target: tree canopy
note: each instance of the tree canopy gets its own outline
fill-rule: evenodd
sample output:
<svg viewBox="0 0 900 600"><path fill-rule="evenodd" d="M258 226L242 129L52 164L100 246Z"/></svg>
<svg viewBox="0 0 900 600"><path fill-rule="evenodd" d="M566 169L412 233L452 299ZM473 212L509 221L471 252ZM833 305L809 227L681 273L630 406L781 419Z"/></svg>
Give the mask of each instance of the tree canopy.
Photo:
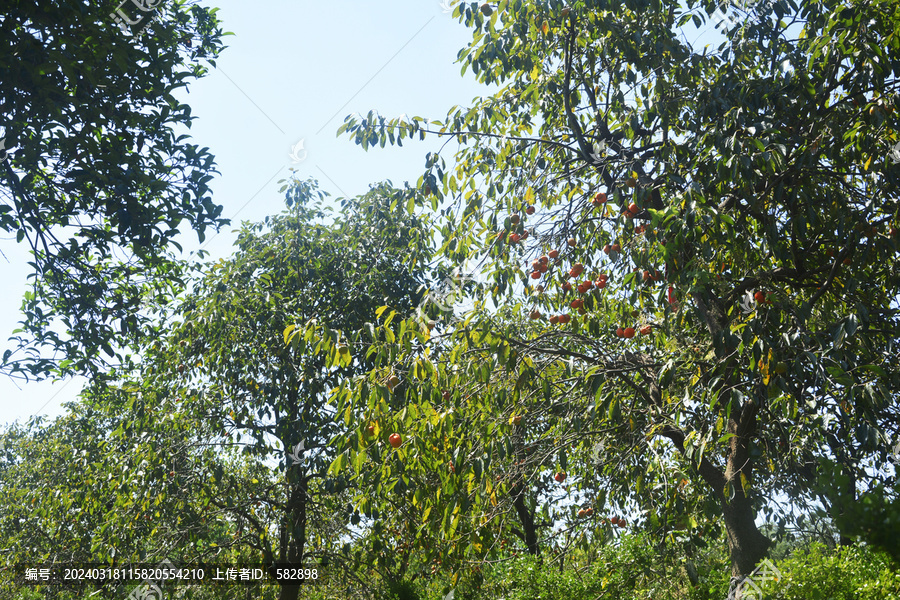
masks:
<svg viewBox="0 0 900 600"><path fill-rule="evenodd" d="M452 155L428 154L420 186L433 203L441 202L440 254L449 266L478 265L474 310L436 336L409 326L403 338L375 335L378 369L339 391L339 407L365 407L374 418L389 418L416 443L397 451L399 461L381 461L376 481L400 482L427 473L439 456L453 457L454 473L441 469L439 492L416 487L413 503L422 503L424 522L447 536L470 523L456 544L467 556L485 552L493 539L481 526L499 493L517 496L515 478L502 482L511 469L541 483L578 454L576 489L603 488L640 516L636 525L663 537L686 526L695 541L705 526L679 515L706 516L726 533L735 576L749 574L771 544L754 523L762 512L783 528L808 501L832 508L815 475L828 463L845 473L849 496L889 477L887 458L898 431L898 194L897 121L900 13L886 3L774 2L724 9L740 18L720 20L721 46L696 49L686 41L685 23L703 24L717 7L711 3L632 0L559 2L460 3L453 13L473 31L473 42L458 55L464 69L501 90L439 120L349 116L340 130L365 148L428 134L453 138L461 144ZM385 390L371 386L389 371L407 383L393 405L406 407L399 413L378 408ZM552 501L530 507L551 516ZM520 435L515 415L524 415L526 433ZM783 492L795 505L778 506ZM359 449L343 449L351 463ZM607 497L593 496L601 509Z"/></svg>
<svg viewBox="0 0 900 600"><path fill-rule="evenodd" d="M208 228L224 225L220 208L210 198L208 184L216 170L209 150L190 143L182 130L192 122L191 107L175 98L177 93L205 73L223 47L216 11L182 0L163 3L96 4L83 1L57 3L12 1L0 16L0 94L3 106L3 160L0 164L0 229L27 243L32 253L30 287L24 298L22 324L3 353L2 370L8 376L29 379L55 374L86 373L101 374L110 360L122 361L122 349L151 329L152 302L180 283L183 271L171 258L184 222L203 240Z"/></svg>

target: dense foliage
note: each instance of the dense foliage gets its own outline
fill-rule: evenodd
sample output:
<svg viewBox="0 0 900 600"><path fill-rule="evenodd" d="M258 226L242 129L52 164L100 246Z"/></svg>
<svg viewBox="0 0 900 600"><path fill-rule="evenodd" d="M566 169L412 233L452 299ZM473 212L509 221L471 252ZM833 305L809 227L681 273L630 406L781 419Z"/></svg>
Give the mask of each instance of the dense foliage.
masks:
<svg viewBox="0 0 900 600"><path fill-rule="evenodd" d="M111 360L122 361L128 344L152 333L154 303L180 285L184 272L170 257L184 223L202 239L208 228L222 226L221 209L210 198L208 184L216 170L208 150L189 143L180 130L192 124L191 107L177 100L174 94L205 74L224 45L215 11L184 0L138 3L90 2L82 0L59 2L10 0L0 16L0 103L4 109L0 139L0 230L28 244L32 255L30 288L23 301L23 322L3 354L0 373L27 380L52 374L89 373L99 377Z"/></svg>

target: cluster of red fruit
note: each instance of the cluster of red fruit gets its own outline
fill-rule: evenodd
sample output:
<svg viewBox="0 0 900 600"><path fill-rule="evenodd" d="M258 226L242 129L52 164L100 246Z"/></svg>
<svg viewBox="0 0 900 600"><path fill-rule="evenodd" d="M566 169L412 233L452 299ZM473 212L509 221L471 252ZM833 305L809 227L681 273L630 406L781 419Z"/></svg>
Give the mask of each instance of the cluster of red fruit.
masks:
<svg viewBox="0 0 900 600"><path fill-rule="evenodd" d="M635 327L620 327L616 329L616 336L622 338L630 339L634 337L636 333ZM640 327L637 331L642 335L648 335L652 330L652 326L648 324Z"/></svg>
<svg viewBox="0 0 900 600"><path fill-rule="evenodd" d="M579 518L592 516L591 515L593 514L593 509L589 507L588 508L579 510L577 514Z"/></svg>
<svg viewBox="0 0 900 600"><path fill-rule="evenodd" d="M609 519L611 525L616 526L623 528L627 526L626 520L617 516L614 516Z"/></svg>
<svg viewBox="0 0 900 600"><path fill-rule="evenodd" d="M632 202L623 212L622 214L628 218L632 218L637 215L641 211L637 204Z"/></svg>
<svg viewBox="0 0 900 600"><path fill-rule="evenodd" d="M591 202L596 207L602 207L607 201L607 195L599 191L593 198Z"/></svg>

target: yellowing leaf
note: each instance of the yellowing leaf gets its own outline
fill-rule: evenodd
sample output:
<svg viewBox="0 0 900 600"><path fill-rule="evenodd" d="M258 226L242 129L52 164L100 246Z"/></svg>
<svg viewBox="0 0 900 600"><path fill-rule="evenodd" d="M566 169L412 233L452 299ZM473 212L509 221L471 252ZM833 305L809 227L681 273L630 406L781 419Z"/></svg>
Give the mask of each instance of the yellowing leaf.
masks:
<svg viewBox="0 0 900 600"><path fill-rule="evenodd" d="M545 19L542 24L541 29L542 33L546 36L549 32L549 24Z"/></svg>

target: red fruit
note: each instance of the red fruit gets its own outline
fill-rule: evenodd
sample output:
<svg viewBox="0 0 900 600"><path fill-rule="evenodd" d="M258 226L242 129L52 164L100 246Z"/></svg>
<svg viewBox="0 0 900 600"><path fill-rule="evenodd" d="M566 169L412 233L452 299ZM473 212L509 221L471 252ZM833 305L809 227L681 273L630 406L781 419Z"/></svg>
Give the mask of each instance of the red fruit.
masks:
<svg viewBox="0 0 900 600"><path fill-rule="evenodd" d="M616 252L620 252L621 250L621 246L617 243L611 245L610 250Z"/></svg>
<svg viewBox="0 0 900 600"><path fill-rule="evenodd" d="M610 519L610 523L613 525L617 525L619 521L619 520L618 516L614 516Z"/></svg>
<svg viewBox="0 0 900 600"><path fill-rule="evenodd" d="M527 215L531 215L535 213L535 207L531 205L529 205L526 209L525 211Z"/></svg>
<svg viewBox="0 0 900 600"><path fill-rule="evenodd" d="M402 438L398 433L394 433L389 436L389 442L392 447L396 449L400 447L402 443Z"/></svg>
<svg viewBox="0 0 900 600"><path fill-rule="evenodd" d="M607 286L607 282L604 278L600 280L596 281L594 285L599 289L603 289Z"/></svg>
<svg viewBox="0 0 900 600"><path fill-rule="evenodd" d="M578 517L580 518L584 516L585 515L585 511L586 510L582 509L578 511L577 516Z"/></svg>
<svg viewBox="0 0 900 600"><path fill-rule="evenodd" d="M643 273L643 278L644 282L652 280L653 278L652 274L648 271L645 270Z"/></svg>
<svg viewBox="0 0 900 600"><path fill-rule="evenodd" d="M520 235L520 239L523 240L524 240L528 238L529 234L528 230L526 230Z"/></svg>
<svg viewBox="0 0 900 600"><path fill-rule="evenodd" d="M562 289L567 292L571 291L572 289L572 285L570 282L566 282L562 285Z"/></svg>
<svg viewBox="0 0 900 600"><path fill-rule="evenodd" d="M539 271L535 271L531 273L531 278L534 279L540 279L541 275L541 272Z"/></svg>
<svg viewBox="0 0 900 600"><path fill-rule="evenodd" d="M589 280L584 280L581 285L586 289L584 290L589 290L594 286L593 281Z"/></svg>
<svg viewBox="0 0 900 600"><path fill-rule="evenodd" d="M593 201L594 205L601 205L607 201L607 196L605 193L599 192L594 196Z"/></svg>
<svg viewBox="0 0 900 600"><path fill-rule="evenodd" d="M545 288L544 287L543 285L539 285L535 288L538 293L543 293Z"/></svg>
<svg viewBox="0 0 900 600"><path fill-rule="evenodd" d="M651 325L645 325L641 327L639 331L641 335L647 335L651 333L652 327Z"/></svg>
<svg viewBox="0 0 900 600"><path fill-rule="evenodd" d="M570 305L573 309L578 309L582 307L583 307L584 303L583 299L577 298L571 302Z"/></svg>
<svg viewBox="0 0 900 600"><path fill-rule="evenodd" d="M538 272L543 273L547 272L548 268L548 267L547 263L540 263L538 267Z"/></svg>
<svg viewBox="0 0 900 600"><path fill-rule="evenodd" d="M540 318L541 314L537 309L535 309L530 312L530 317L532 320L536 320Z"/></svg>
<svg viewBox="0 0 900 600"><path fill-rule="evenodd" d="M639 211L640 210L636 203L631 203L628 207L628 212L634 215L636 215Z"/></svg>
<svg viewBox="0 0 900 600"><path fill-rule="evenodd" d="M566 473L562 471L555 473L554 478L557 482L562 483L566 478Z"/></svg>
<svg viewBox="0 0 900 600"><path fill-rule="evenodd" d="M584 515L587 516L591 516L593 513L593 509L589 507L589 508L584 509Z"/></svg>
<svg viewBox="0 0 900 600"><path fill-rule="evenodd" d="M572 317L568 314L563 314L559 316L559 323L562 324L566 324L570 322L571 318Z"/></svg>
<svg viewBox="0 0 900 600"><path fill-rule="evenodd" d="M375 429L374 425L370 425L366 428L368 435L374 435Z"/></svg>
<svg viewBox="0 0 900 600"><path fill-rule="evenodd" d="M552 259L556 259L559 255L559 251L555 249L549 252L549 258Z"/></svg>
<svg viewBox="0 0 900 600"><path fill-rule="evenodd" d="M570 274L573 278L579 276L583 273L584 269L584 265L581 263L575 263L570 270Z"/></svg>
<svg viewBox="0 0 900 600"><path fill-rule="evenodd" d="M765 293L761 291L757 291L754 295L754 299L759 303L764 303L766 299L766 297Z"/></svg>
<svg viewBox="0 0 900 600"><path fill-rule="evenodd" d="M567 241L568 246L573 247L575 247L577 243L575 239L573 238L569 238Z"/></svg>
<svg viewBox="0 0 900 600"><path fill-rule="evenodd" d="M521 240L521 236L520 235L516 233L512 233L509 237L509 242L512 243L516 243Z"/></svg>
<svg viewBox="0 0 900 600"><path fill-rule="evenodd" d="M607 244L603 247L603 252L608 255L611 249L611 245Z"/></svg>
<svg viewBox="0 0 900 600"><path fill-rule="evenodd" d="M618 327L615 332L617 337L624 337L624 328L620 327Z"/></svg>
<svg viewBox="0 0 900 600"><path fill-rule="evenodd" d="M555 315L553 315L549 318L549 322L552 324L557 324L559 321L559 316Z"/></svg>
<svg viewBox="0 0 900 600"><path fill-rule="evenodd" d="M449 401L451 398L451 392L447 390L443 391L442 397L444 401Z"/></svg>
<svg viewBox="0 0 900 600"><path fill-rule="evenodd" d="M549 258L547 255L543 255L537 260L542 264L548 264L549 262Z"/></svg>
<svg viewBox="0 0 900 600"><path fill-rule="evenodd" d="M626 526L626 521L624 518L620 518L618 522L618 527L623 528L627 527Z"/></svg>
<svg viewBox="0 0 900 600"><path fill-rule="evenodd" d="M898 231L895 227L891 227L889 230L889 235L892 236L896 236L898 232Z"/></svg>
<svg viewBox="0 0 900 600"><path fill-rule="evenodd" d="M633 327L627 327L629 328L625 328L623 333L625 338L630 339L634 337L635 333L635 331Z"/></svg>
<svg viewBox="0 0 900 600"><path fill-rule="evenodd" d="M674 286L669 286L668 291L668 300L670 304L674 304L675 302L674 290Z"/></svg>

